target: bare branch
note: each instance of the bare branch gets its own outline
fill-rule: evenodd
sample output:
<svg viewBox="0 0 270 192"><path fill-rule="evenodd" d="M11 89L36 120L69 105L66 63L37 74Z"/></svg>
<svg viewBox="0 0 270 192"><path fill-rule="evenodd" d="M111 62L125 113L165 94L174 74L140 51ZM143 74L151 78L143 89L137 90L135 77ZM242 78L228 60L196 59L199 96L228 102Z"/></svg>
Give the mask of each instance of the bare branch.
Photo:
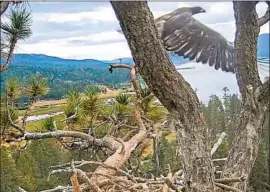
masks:
<svg viewBox="0 0 270 192"><path fill-rule="evenodd" d="M19 192L28 192L23 189L24 188L19 187L18 188ZM2 2L1 1L1 3L2 3Z"/></svg>
<svg viewBox="0 0 270 192"><path fill-rule="evenodd" d="M83 181L87 183L92 188L94 192L101 192L101 189L94 183L92 183L88 176L87 177L86 173L79 169L75 168L74 164L74 160L72 160L71 165L71 167L74 173L78 173Z"/></svg>
<svg viewBox="0 0 270 192"><path fill-rule="evenodd" d="M213 155L221 144L223 140L227 135L225 132L222 132L219 137L219 138L215 144L214 145L211 151L211 157Z"/></svg>
<svg viewBox="0 0 270 192"><path fill-rule="evenodd" d="M270 13L270 8L268 7L266 12L263 16L259 18L258 23L259 27L260 27L267 23L268 21L269 23L270 15L269 11Z"/></svg>
<svg viewBox="0 0 270 192"><path fill-rule="evenodd" d="M116 142L114 138L110 137L104 137L100 139L95 139L91 136L87 134L75 131L63 131L59 130L57 131L48 132L42 133L27 133L24 135L24 139L27 140L35 140L49 138L56 138L67 137L80 138L87 141L92 144L101 147L105 147L113 151L116 151L119 147L120 146L119 142Z"/></svg>
<svg viewBox="0 0 270 192"><path fill-rule="evenodd" d="M215 179L215 182L218 183L227 184L235 182L242 182L246 180L246 177L242 176L244 177L234 178L227 178Z"/></svg>
<svg viewBox="0 0 270 192"><path fill-rule="evenodd" d="M211 160L214 162L222 161L226 161L228 158L226 156L225 158L215 159Z"/></svg>
<svg viewBox="0 0 270 192"><path fill-rule="evenodd" d="M110 65L109 70L112 74L113 70L113 69L120 68L129 69L127 70L132 70L133 67L125 64L113 64L115 65Z"/></svg>
<svg viewBox="0 0 270 192"><path fill-rule="evenodd" d="M50 189L39 191L42 192L53 192L64 191L68 191L66 190L70 191L68 190L73 191L73 187L69 186L62 186L60 185L52 189Z"/></svg>
<svg viewBox="0 0 270 192"><path fill-rule="evenodd" d="M120 138L115 138L115 140L119 142L121 145L122 146L121 149L120 153L123 153L124 155L125 151L125 145L124 141Z"/></svg>
<svg viewBox="0 0 270 192"><path fill-rule="evenodd" d="M239 190L236 188L226 185L219 183L215 183L215 185L221 188L234 192L242 192L244 191Z"/></svg>

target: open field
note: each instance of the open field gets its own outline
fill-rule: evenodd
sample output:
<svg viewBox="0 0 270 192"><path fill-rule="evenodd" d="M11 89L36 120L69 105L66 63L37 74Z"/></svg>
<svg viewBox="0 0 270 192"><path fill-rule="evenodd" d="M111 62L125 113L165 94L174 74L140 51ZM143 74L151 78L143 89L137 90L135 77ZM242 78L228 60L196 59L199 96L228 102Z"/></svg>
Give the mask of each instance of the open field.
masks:
<svg viewBox="0 0 270 192"><path fill-rule="evenodd" d="M37 107L49 106L52 105L56 106L54 105L62 105L67 103L66 99L61 99L57 100L42 100L38 101L32 105L36 108ZM111 97L115 97L119 94L125 90L118 89L120 90L108 90L106 94L102 93L99 94L99 98L102 99L110 98ZM57 112L56 110L55 112Z"/></svg>

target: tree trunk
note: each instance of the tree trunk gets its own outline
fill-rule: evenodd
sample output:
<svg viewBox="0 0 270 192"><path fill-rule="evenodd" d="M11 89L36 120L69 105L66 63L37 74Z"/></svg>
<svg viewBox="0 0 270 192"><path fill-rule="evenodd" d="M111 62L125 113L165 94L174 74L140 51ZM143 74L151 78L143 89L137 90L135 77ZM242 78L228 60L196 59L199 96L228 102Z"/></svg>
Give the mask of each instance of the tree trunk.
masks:
<svg viewBox="0 0 270 192"><path fill-rule="evenodd" d="M177 71L171 62L165 49L161 42L154 24L153 16L146 2L142 1L134 2L121 2L113 1L111 3L118 19L121 27L127 40L138 71L154 94L169 111L174 119L177 132L177 139L180 147L179 152L185 175L186 192L214 192L214 180L213 167L210 154L210 149L207 128L202 117L202 114L199 108L199 101L196 94L191 87Z"/></svg>
<svg viewBox="0 0 270 192"><path fill-rule="evenodd" d="M235 136L231 148L228 159L223 169L222 177L237 177L244 176L248 177L255 161L258 153L258 149L261 138L262 129L265 122L269 105L269 102L264 100L259 100L260 88L262 84L259 77L257 65L257 41L259 33L258 18L256 11L256 2L247 2L233 1L236 23L235 55L236 71L236 76L242 97L242 106ZM234 186L242 191L246 191L248 178L247 177L246 182L235 183Z"/></svg>
<svg viewBox="0 0 270 192"><path fill-rule="evenodd" d="M12 40L11 40L8 54L7 59L4 65L1 65L0 69L0 73L1 73L7 70L10 64L15 48L17 42L16 38L18 37L12 37Z"/></svg>

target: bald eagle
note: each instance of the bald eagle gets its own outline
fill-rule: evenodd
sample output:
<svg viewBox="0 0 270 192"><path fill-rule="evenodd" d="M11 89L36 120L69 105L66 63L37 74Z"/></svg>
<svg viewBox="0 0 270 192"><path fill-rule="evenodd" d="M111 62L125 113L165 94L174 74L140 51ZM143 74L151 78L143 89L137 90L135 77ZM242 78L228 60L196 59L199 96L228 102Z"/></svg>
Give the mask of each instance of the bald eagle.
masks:
<svg viewBox="0 0 270 192"><path fill-rule="evenodd" d="M158 32L165 47L167 51L171 52L179 56L182 56L190 60L194 60L198 63L208 64L209 66L213 67L217 70L221 69L223 71L228 72L235 73L234 54L234 44L228 41L219 33L203 24L197 20L192 17L193 15L206 12L204 9L198 6L193 7L185 7L179 8L167 14L162 16L155 19L155 24ZM118 32L123 33L119 29Z"/></svg>

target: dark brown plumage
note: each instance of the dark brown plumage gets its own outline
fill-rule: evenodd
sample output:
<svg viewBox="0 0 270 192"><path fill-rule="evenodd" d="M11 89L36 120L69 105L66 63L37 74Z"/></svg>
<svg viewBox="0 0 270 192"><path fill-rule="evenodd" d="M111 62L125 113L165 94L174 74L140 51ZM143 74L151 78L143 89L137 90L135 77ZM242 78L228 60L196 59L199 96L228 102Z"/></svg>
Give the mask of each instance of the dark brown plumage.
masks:
<svg viewBox="0 0 270 192"><path fill-rule="evenodd" d="M173 52L175 54L191 60L194 60L198 63L208 64L209 66L213 66L217 70L221 68L222 71L231 72L235 73L235 66L233 60L234 50L234 46L223 37L222 35L203 24L192 17L195 14L202 13L206 11L202 8L198 6L194 7L185 7L176 9L172 12L155 19L155 25L167 51ZM120 30L117 31L122 33Z"/></svg>
<svg viewBox="0 0 270 192"><path fill-rule="evenodd" d="M233 61L234 48L232 44L225 39L222 35L208 27L203 24L192 17L195 14L202 13L206 11L200 7L183 7L185 8L180 8L170 13L155 19L155 22L166 49L180 56L194 60L199 63L200 62L204 64L208 63L210 66L214 66L216 70L220 69L227 72L235 72L235 67Z"/></svg>

